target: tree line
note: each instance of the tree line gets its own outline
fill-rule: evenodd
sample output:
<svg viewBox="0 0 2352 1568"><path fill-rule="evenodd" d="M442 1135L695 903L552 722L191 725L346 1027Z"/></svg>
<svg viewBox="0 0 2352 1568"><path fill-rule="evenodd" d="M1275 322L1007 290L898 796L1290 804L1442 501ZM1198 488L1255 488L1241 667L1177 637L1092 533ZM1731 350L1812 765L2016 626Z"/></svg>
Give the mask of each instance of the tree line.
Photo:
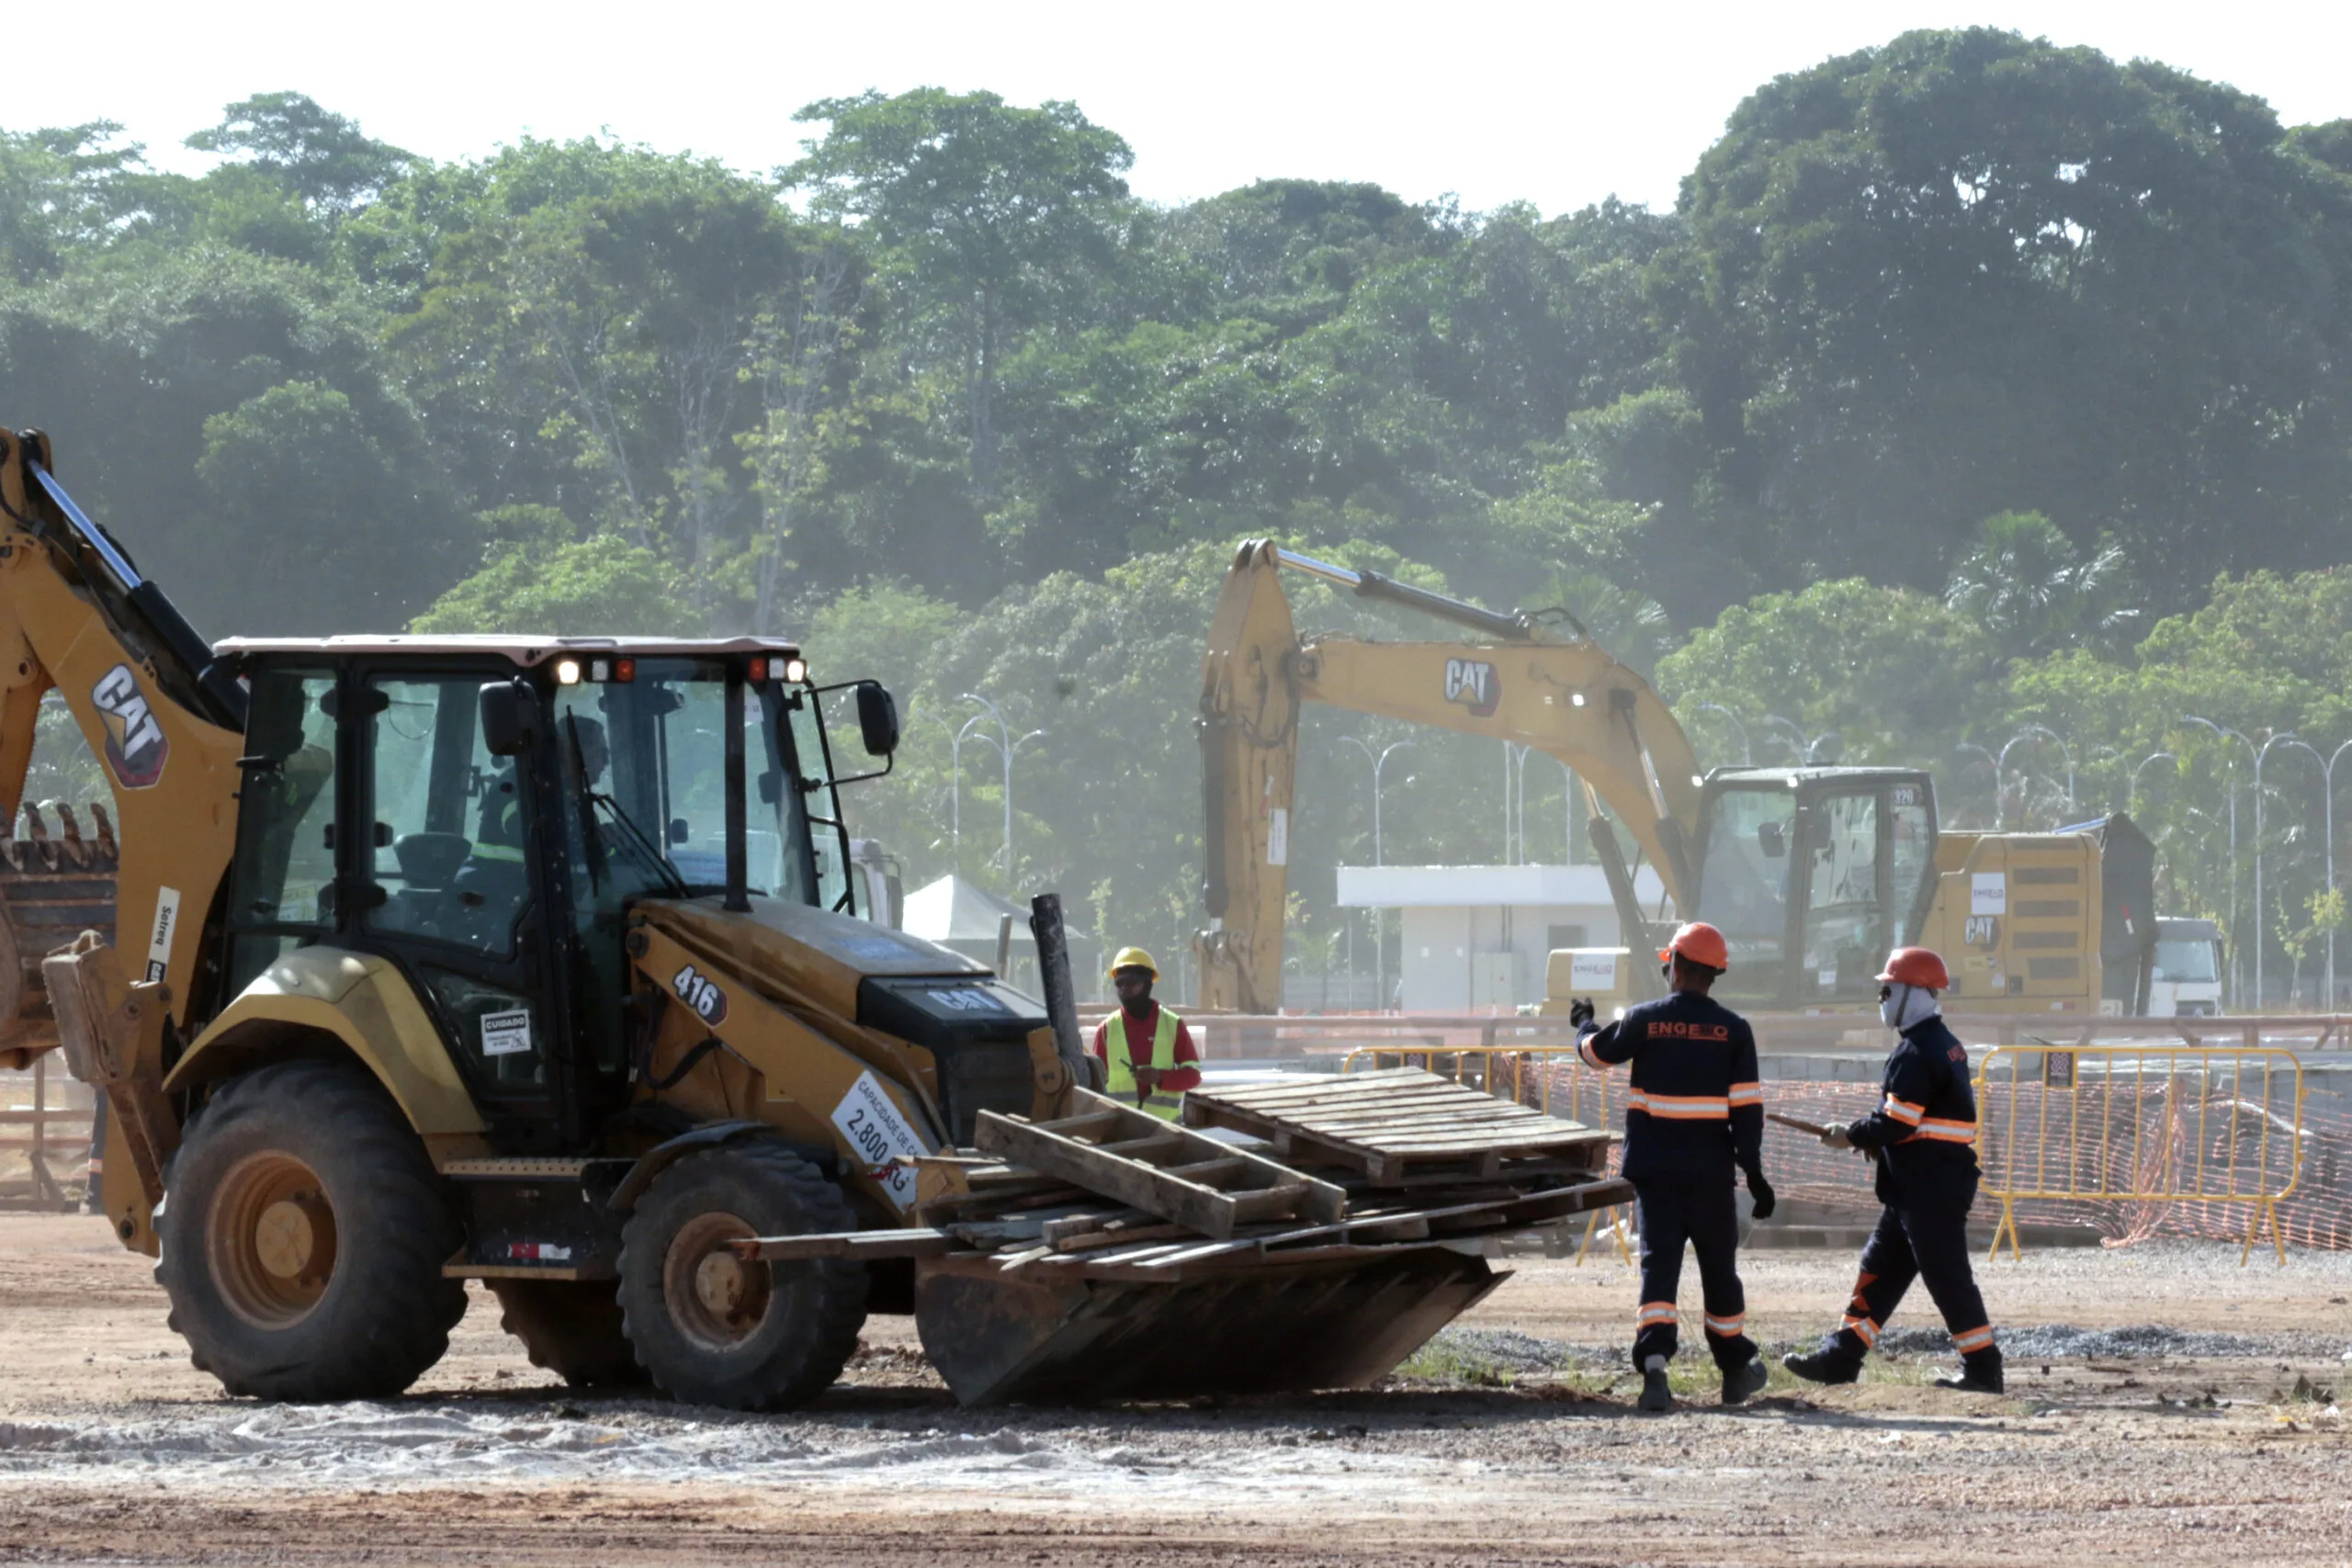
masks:
<svg viewBox="0 0 2352 1568"><path fill-rule="evenodd" d="M379 141L299 92L233 104L188 141L221 161L201 177L154 171L109 124L0 132L0 402L55 435L64 479L211 634L418 629L754 630L807 637L814 661L892 677L913 714L909 758L862 809L919 872L956 864L1009 885L1046 882L1165 942L1192 928L1198 801L1189 732L1206 601L1237 539L1265 535L1505 605L1566 604L1622 656L1655 672L1712 762L1827 749L1847 759L1928 761L1948 818L2012 825L2132 804L2166 838L2169 900L2180 911L2227 913L2226 873L2252 854L2250 760L2187 714L2259 745L2289 728L2318 743L2342 739L2341 583L2351 508L2352 123L2286 128L2260 99L2154 64L1983 29L1909 35L1759 86L1661 213L1614 202L1548 218L1527 205L1471 213L1368 186L1282 179L1167 207L1126 189L1127 144L1068 102L1033 107L984 92L874 93L810 104L752 172L615 141L526 140L436 164ZM1422 738L1385 807L1391 860L1498 858L1505 761L1470 743ZM1303 941L1336 941L1343 929L1315 897L1340 859L1368 859L1369 790L1338 735L1373 732L1322 715L1303 765L1327 781L1296 829ZM2267 931L2278 963L2310 950L2318 770L2300 803L2266 811L2278 910L2235 900L2236 931ZM1048 735L1015 756L1012 857L975 819L1001 820L1004 769L964 731L965 693ZM2265 790L2307 788L2282 751L2265 757ZM2241 807L2234 854L2203 824ZM1357 626L1357 606L1317 602L1320 623ZM1528 817L1560 783L1531 771Z"/></svg>

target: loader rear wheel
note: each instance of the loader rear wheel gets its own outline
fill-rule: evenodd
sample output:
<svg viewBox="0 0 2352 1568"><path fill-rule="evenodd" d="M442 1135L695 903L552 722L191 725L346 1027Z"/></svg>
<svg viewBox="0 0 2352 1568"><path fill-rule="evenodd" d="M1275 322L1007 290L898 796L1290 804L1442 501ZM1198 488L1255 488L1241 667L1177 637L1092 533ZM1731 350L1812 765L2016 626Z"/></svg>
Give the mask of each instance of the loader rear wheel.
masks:
<svg viewBox="0 0 2352 1568"><path fill-rule="evenodd" d="M649 1381L626 1337L615 1281L510 1279L489 1281L502 1306L502 1328L521 1341L532 1364L556 1373L573 1388L639 1386Z"/></svg>
<svg viewBox="0 0 2352 1568"><path fill-rule="evenodd" d="M188 1342L194 1365L217 1376L230 1393L298 1402L382 1397L401 1393L440 1359L467 1303L461 1281L441 1278L441 1266L463 1239L425 1150L397 1107L367 1073L333 1064L300 1061L266 1067L226 1082L194 1119L171 1165L157 1225L163 1250L154 1274L172 1300L171 1325Z"/></svg>
<svg viewBox="0 0 2352 1568"><path fill-rule="evenodd" d="M805 1404L830 1387L854 1350L866 1314L867 1279L864 1265L842 1258L771 1263L739 1259L726 1244L743 1237L853 1230L857 1222L843 1195L815 1167L778 1143L751 1141L689 1156L657 1176L624 1226L618 1295L628 1340L657 1384L678 1400L746 1410L776 1410Z"/></svg>

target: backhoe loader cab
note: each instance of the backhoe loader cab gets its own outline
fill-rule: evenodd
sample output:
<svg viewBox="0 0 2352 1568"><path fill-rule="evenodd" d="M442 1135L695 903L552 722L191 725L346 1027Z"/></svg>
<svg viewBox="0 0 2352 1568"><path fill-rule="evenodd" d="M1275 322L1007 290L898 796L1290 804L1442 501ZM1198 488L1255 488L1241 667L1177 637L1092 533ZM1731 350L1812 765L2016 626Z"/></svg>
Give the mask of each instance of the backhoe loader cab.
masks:
<svg viewBox="0 0 2352 1568"><path fill-rule="evenodd" d="M1732 965L1715 989L1726 1000L1770 1007L1864 1001L1876 996L1878 963L1891 948L1915 941L1935 891L1937 819L1931 781L1925 773L1886 768L1826 768L1717 770L1704 778L1695 916L1721 928L1731 949Z"/></svg>
<svg viewBox="0 0 2352 1568"><path fill-rule="evenodd" d="M737 1257L729 1243L760 1235L894 1226L912 1209L912 1173L897 1162L969 1137L979 1111L1031 1111L1040 1082L1068 1073L1044 1010L963 957L868 921L835 789L843 773L798 649L784 642L344 637L223 642L216 651L248 694L235 838L211 950L209 1021L169 1060L162 1089L187 1111L157 1214L162 1279L197 1359L234 1392L295 1399L379 1395L403 1387L441 1354L468 1277L488 1280L533 1359L580 1383L651 1380L683 1397L750 1408L797 1403L832 1382L869 1308L908 1310L911 1276L843 1258L778 1268ZM863 745L887 767L899 726L881 687L855 685Z"/></svg>

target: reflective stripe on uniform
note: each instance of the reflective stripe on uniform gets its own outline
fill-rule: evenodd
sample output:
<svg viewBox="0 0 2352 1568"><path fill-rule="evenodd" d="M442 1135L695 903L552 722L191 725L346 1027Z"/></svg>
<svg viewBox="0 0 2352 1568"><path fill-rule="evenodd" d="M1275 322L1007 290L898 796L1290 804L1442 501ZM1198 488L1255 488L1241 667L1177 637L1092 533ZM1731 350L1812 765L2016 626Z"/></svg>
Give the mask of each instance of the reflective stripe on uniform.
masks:
<svg viewBox="0 0 2352 1568"><path fill-rule="evenodd" d="M1994 1333L1989 1325L1952 1334L1954 1348L1962 1354L1971 1354L1992 1348L1994 1344Z"/></svg>
<svg viewBox="0 0 2352 1568"><path fill-rule="evenodd" d="M470 847L471 857L478 861L519 863L525 860L524 852L519 848L508 845L474 841Z"/></svg>
<svg viewBox="0 0 2352 1568"><path fill-rule="evenodd" d="M1847 1331L1854 1333L1867 1348L1874 1346L1879 1334L1879 1325L1867 1315L1849 1314L1843 1318L1841 1327Z"/></svg>
<svg viewBox="0 0 2352 1568"><path fill-rule="evenodd" d="M1579 1035L1577 1050L1580 1059L1597 1070L1606 1071L1611 1065L1598 1056L1591 1048L1592 1034L1588 1033Z"/></svg>
<svg viewBox="0 0 2352 1568"><path fill-rule="evenodd" d="M1643 1303L1637 1311L1636 1323L1638 1327L1662 1324L1675 1324L1678 1320L1678 1308L1673 1302Z"/></svg>
<svg viewBox="0 0 2352 1568"><path fill-rule="evenodd" d="M1760 1106L1763 1101L1763 1090L1760 1082L1735 1083L1730 1088L1728 1098L1731 1106L1752 1105Z"/></svg>
<svg viewBox="0 0 2352 1568"><path fill-rule="evenodd" d="M1703 1320L1707 1333L1724 1337L1736 1337L1744 1332L1745 1316L1744 1313L1728 1317L1719 1317L1708 1314Z"/></svg>
<svg viewBox="0 0 2352 1568"><path fill-rule="evenodd" d="M1669 1096L1636 1089L1629 1092L1628 1110L1640 1110L1652 1116L1671 1120L1728 1120L1731 1101L1728 1097L1701 1096Z"/></svg>
<svg viewBox="0 0 2352 1568"><path fill-rule="evenodd" d="M1884 1099L1883 1112L1890 1118L1915 1128L1919 1125L1926 1113L1926 1107L1922 1104L1903 1100L1889 1092Z"/></svg>
<svg viewBox="0 0 2352 1568"><path fill-rule="evenodd" d="M1927 1119L1920 1123L1917 1132L1904 1142L1909 1142L1923 1139L1960 1144L1972 1144L1975 1140L1977 1130L1974 1122L1939 1119Z"/></svg>

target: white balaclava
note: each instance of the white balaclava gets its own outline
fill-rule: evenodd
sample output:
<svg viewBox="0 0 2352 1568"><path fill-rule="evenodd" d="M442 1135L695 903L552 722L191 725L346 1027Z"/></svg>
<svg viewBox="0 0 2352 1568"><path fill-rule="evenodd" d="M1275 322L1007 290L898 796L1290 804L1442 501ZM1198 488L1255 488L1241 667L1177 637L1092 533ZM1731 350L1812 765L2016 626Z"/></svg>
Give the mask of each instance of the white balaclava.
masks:
<svg viewBox="0 0 2352 1568"><path fill-rule="evenodd" d="M1900 1032L1908 1030L1938 1013L1939 1009L1935 991L1902 983L1890 983L1888 995L1880 1004L1883 1020L1889 1027Z"/></svg>

